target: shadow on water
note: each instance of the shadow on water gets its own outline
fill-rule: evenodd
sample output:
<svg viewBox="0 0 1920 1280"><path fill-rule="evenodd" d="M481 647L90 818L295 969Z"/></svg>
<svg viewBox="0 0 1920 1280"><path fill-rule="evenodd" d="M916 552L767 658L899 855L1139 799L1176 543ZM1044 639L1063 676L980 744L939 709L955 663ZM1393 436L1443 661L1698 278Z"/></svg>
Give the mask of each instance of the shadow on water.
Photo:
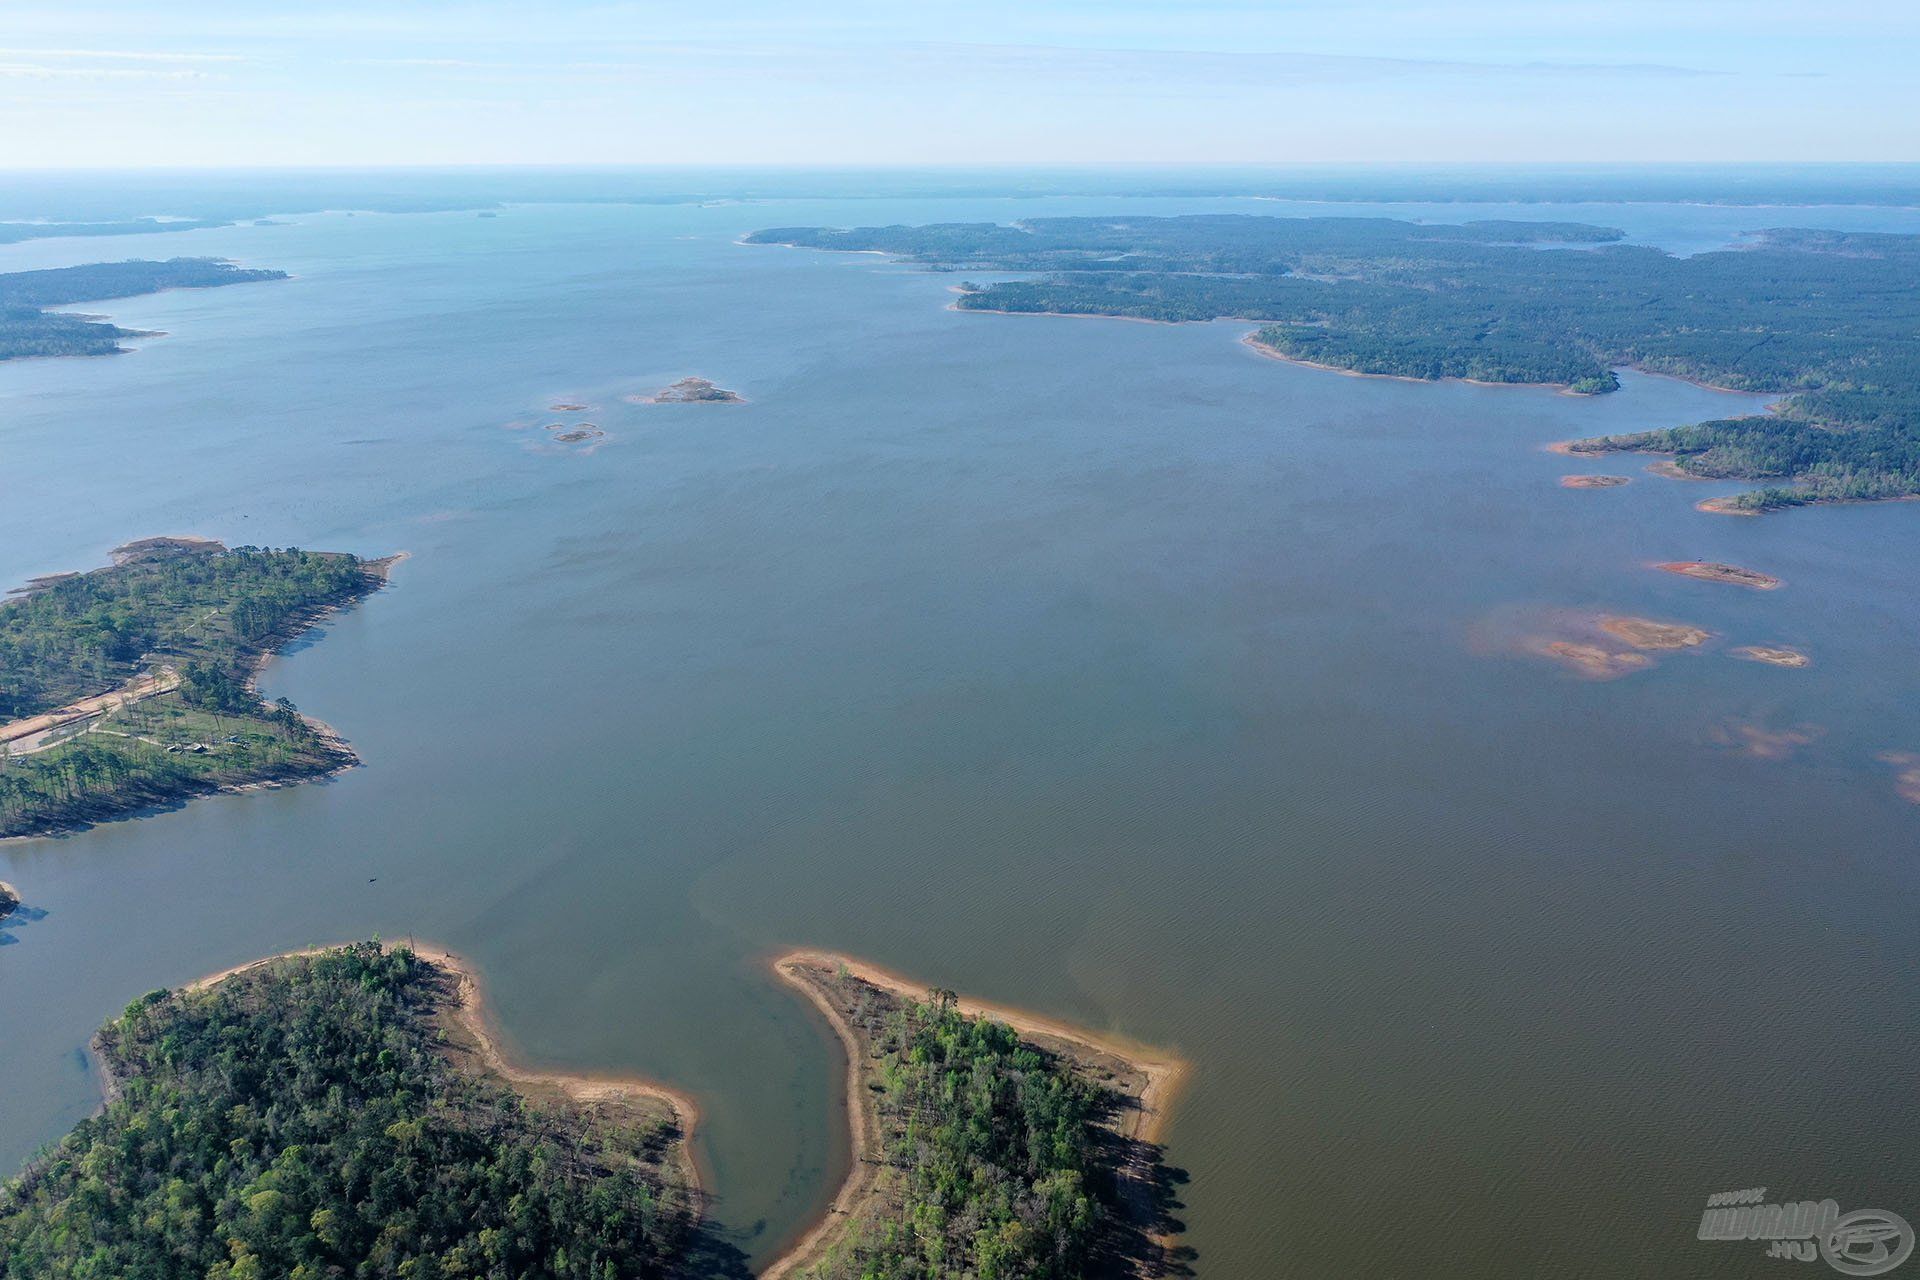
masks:
<svg viewBox="0 0 1920 1280"><path fill-rule="evenodd" d="M743 1237L741 1233L726 1226L715 1214L720 1198L704 1189L698 1193L700 1217L690 1234L678 1261L669 1274L673 1280L750 1280L754 1273L748 1264L748 1256L737 1244ZM676 1126L668 1126L661 1131L664 1140L671 1141L681 1137L681 1132Z"/></svg>
<svg viewBox="0 0 1920 1280"><path fill-rule="evenodd" d="M1179 1191L1191 1178L1186 1170L1166 1163L1163 1145L1126 1136L1104 1125L1098 1129L1101 1139L1095 1153L1100 1167L1114 1171L1110 1183L1096 1189L1109 1210L1104 1219L1090 1276L1108 1277L1186 1277L1196 1275L1197 1250L1175 1242L1187 1229L1178 1213L1185 1208ZM1107 1119L1110 1123L1118 1112L1138 1108L1137 1100L1112 1096Z"/></svg>
<svg viewBox="0 0 1920 1280"><path fill-rule="evenodd" d="M17 944L20 940L12 931L16 929L42 920L49 914L45 909L30 907L23 902L19 904L9 913L0 917L0 947Z"/></svg>
<svg viewBox="0 0 1920 1280"><path fill-rule="evenodd" d="M1162 1145L1128 1138L1103 1125L1094 1154L1098 1166L1114 1173L1095 1189L1104 1210L1087 1275L1095 1280L1136 1280L1196 1276L1197 1250L1174 1241L1187 1229L1178 1212L1185 1208L1179 1191L1190 1179L1186 1170L1166 1164ZM739 1242L757 1235L766 1227L763 1220L747 1233L728 1227L716 1210L719 1199L705 1192L702 1216L674 1273L674 1280L749 1280L755 1273ZM1130 1099L1115 1098L1106 1119L1135 1103Z"/></svg>

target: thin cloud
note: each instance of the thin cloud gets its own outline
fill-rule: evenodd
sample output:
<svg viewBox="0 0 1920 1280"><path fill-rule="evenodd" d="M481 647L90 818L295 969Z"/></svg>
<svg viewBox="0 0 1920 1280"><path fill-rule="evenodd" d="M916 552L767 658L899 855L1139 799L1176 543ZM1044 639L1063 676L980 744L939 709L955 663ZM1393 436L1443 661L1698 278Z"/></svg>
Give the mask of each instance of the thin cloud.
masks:
<svg viewBox="0 0 1920 1280"><path fill-rule="evenodd" d="M209 78L207 73L193 70L153 68L57 67L26 63L0 63L0 78L55 80L201 80Z"/></svg>
<svg viewBox="0 0 1920 1280"><path fill-rule="evenodd" d="M228 63L246 61L245 57L239 54L189 51L143 51L57 48L0 48L0 57L85 60L173 62L207 62Z"/></svg>

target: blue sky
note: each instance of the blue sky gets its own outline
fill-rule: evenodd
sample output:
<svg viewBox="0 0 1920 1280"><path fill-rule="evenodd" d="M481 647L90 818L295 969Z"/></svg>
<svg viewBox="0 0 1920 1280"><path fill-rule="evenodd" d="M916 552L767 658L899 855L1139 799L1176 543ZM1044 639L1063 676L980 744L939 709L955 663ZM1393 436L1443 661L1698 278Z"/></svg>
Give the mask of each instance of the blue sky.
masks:
<svg viewBox="0 0 1920 1280"><path fill-rule="evenodd" d="M960 164L964 163L1920 159L1920 4L1743 0L1357 0L1353 3L1228 0L918 0L914 2L534 3L368 0L0 0L0 167L295 164L704 163Z"/></svg>

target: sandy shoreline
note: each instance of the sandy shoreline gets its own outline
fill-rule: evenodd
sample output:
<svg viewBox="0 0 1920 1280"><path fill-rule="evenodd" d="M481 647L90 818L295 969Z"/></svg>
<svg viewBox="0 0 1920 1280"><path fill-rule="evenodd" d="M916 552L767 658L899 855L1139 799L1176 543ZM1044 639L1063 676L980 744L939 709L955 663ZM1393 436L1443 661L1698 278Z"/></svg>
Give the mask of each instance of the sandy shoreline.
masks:
<svg viewBox="0 0 1920 1280"><path fill-rule="evenodd" d="M844 1056L844 1109L852 1151L847 1176L820 1217L762 1273L761 1280L783 1280L818 1262L838 1242L878 1183L880 1165L872 1156L880 1142L879 1121L861 1077L866 1054L855 1033L823 991L802 973L809 968L840 971L895 995L919 1002L933 986L838 953L801 949L774 958L771 968L780 980L800 992L832 1028ZM954 1006L963 1016L988 1018L1006 1024L1021 1035L1120 1060L1146 1081L1121 1135L1148 1144L1159 1142L1169 1123L1172 1104L1192 1069L1187 1061L1118 1036L1108 1035L1016 1008L959 995Z"/></svg>

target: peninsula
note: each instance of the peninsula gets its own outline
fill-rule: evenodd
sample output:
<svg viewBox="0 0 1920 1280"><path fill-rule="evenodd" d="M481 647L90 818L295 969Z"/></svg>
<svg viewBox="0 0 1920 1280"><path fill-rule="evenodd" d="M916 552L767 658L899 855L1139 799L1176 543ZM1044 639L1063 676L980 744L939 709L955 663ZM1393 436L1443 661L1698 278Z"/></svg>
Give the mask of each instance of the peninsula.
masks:
<svg viewBox="0 0 1920 1280"><path fill-rule="evenodd" d="M513 1062L491 1026L478 973L448 951L372 941L280 954L137 999L95 1038L107 1104L0 1190L0 1280L55 1275L188 1275L223 1280L389 1274L435 1280L497 1275L591 1280L744 1274L711 1217L691 1142L699 1111L689 1095L642 1079L536 1071ZM1172 1188L1183 1176L1162 1165L1158 1143L1187 1064L1160 1052L1040 1017L963 999L835 954L792 952L774 967L826 1020L845 1052L845 1112L852 1144L850 1171L828 1211L766 1266L764 1280L963 1280L967 1277L1180 1275Z"/></svg>
<svg viewBox="0 0 1920 1280"><path fill-rule="evenodd" d="M357 762L341 738L282 699L269 704L254 689L254 677L269 656L330 610L345 606L383 585L393 559L368 561L347 554L225 546L202 539L152 538L118 548L109 567L39 579L0 604L0 837L57 833L211 792L318 777Z"/></svg>
<svg viewBox="0 0 1920 1280"><path fill-rule="evenodd" d="M130 261L0 274L0 360L40 356L102 355L124 353L123 340L152 334L120 327L95 317L51 311L45 308L144 295L177 288L206 288L249 282L287 279L284 271L241 268L225 260L209 258L176 258L162 261Z"/></svg>
<svg viewBox="0 0 1920 1280"><path fill-rule="evenodd" d="M138 999L95 1037L108 1104L0 1189L0 1277L189 1275L216 1280L389 1274L439 1280L468 1276L661 1277L685 1257L698 1216L699 1190L686 1151L692 1113L679 1096L641 1082L523 1071L507 1062L485 1022L476 975L451 956L371 942L276 958Z"/></svg>
<svg viewBox="0 0 1920 1280"><path fill-rule="evenodd" d="M1569 451L1590 455L1631 450L1670 455L1676 475L1757 481L1764 486L1708 508L1756 513L1804 503L1920 496L1920 236L1793 229L1760 231L1735 248L1680 257L1621 241L1616 229L1572 223L1493 221L1441 226L1375 218L1193 216L1042 218L1011 225L967 223L841 229L793 227L756 232L747 242L891 254L939 271L1020 272L1029 278L962 287L958 310L1116 316L1172 321L1239 319L1260 325L1252 345L1282 358L1366 375L1556 385L1578 394L1616 390L1623 365L1734 390L1779 393L1773 412L1573 442Z"/></svg>
<svg viewBox="0 0 1920 1280"><path fill-rule="evenodd" d="M832 1028L844 1052L851 1169L825 1217L762 1275L764 1280L1050 1275L1163 1275L1171 1237L1169 1179L1156 1145L1187 1067L1179 1059L1052 1021L931 990L846 956L800 951L775 961L777 976L804 994Z"/></svg>

